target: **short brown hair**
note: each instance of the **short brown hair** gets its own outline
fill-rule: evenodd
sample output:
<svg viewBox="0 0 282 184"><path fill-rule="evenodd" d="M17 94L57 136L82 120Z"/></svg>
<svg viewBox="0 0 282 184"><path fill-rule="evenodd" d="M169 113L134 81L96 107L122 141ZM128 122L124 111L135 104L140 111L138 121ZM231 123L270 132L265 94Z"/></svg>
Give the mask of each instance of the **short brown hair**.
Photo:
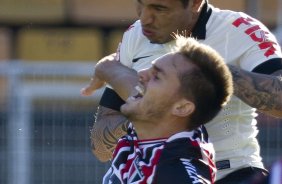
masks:
<svg viewBox="0 0 282 184"><path fill-rule="evenodd" d="M193 125L193 127L197 127L201 124L205 124L216 116L223 106L227 103L231 96L233 92L232 74L222 58L215 50L208 46L200 43L192 38L187 38L180 36L176 36L177 41L180 45L179 49L177 53L181 54L187 61L192 63L197 67L193 67L192 71L183 72L179 74L179 78L181 83L181 93L188 99L193 101L196 107L194 113L190 117L190 121Z"/></svg>

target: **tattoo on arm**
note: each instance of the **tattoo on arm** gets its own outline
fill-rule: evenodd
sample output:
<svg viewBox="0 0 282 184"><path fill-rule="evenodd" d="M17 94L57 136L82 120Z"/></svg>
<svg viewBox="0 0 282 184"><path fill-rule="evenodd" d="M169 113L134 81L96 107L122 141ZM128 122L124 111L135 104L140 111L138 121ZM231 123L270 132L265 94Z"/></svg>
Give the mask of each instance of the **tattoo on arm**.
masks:
<svg viewBox="0 0 282 184"><path fill-rule="evenodd" d="M95 120L95 122L91 131L91 141L92 151L97 158L101 161L107 161L111 159L112 158L112 154L119 138L126 134L127 129L129 122L120 112L107 108L100 106L99 105L97 112Z"/></svg>
<svg viewBox="0 0 282 184"><path fill-rule="evenodd" d="M232 71L234 86L234 94L246 103L251 106L261 111L270 115L281 117L282 115L282 69L276 72L271 75L259 74L242 70L234 66L229 66L231 73Z"/></svg>

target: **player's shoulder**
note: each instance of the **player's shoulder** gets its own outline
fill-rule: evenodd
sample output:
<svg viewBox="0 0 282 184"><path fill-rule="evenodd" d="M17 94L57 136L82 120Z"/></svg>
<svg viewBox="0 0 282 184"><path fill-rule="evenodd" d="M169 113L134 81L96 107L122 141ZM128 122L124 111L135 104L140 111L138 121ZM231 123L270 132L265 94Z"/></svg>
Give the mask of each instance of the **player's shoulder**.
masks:
<svg viewBox="0 0 282 184"><path fill-rule="evenodd" d="M234 42L238 41L243 42L251 47L254 44L259 44L261 39L266 41L271 40L271 42L276 43L277 41L275 37L266 26L257 19L243 12L239 12L228 10L223 10L218 8L212 7L212 13L206 27L207 31L207 37L211 39L217 38L221 40L226 38L233 39Z"/></svg>
<svg viewBox="0 0 282 184"><path fill-rule="evenodd" d="M129 34L137 36L135 35L142 35L141 32L142 34L142 29L140 20L138 20L136 21L132 24L125 30L125 34Z"/></svg>
<svg viewBox="0 0 282 184"><path fill-rule="evenodd" d="M141 20L138 20L128 27L128 28L124 33L122 42L126 44L130 49L134 49L135 47L139 47L145 43L149 41L148 40L143 34L142 31L142 27L140 21Z"/></svg>
<svg viewBox="0 0 282 184"><path fill-rule="evenodd" d="M225 22L230 22L230 20L232 20L236 19L240 17L244 17L249 16L246 13L238 11L235 11L227 9L221 9L217 7L215 7L212 5L210 5L211 11L212 9L211 19L218 20Z"/></svg>
<svg viewBox="0 0 282 184"><path fill-rule="evenodd" d="M211 6L212 12L210 19L208 23L208 24L221 27L225 26L225 29L231 29L238 28L234 31L242 32L246 31L246 28L249 28L254 26L258 27L263 30L268 30L268 28L262 23L257 19L243 12L236 11L225 9L221 9Z"/></svg>

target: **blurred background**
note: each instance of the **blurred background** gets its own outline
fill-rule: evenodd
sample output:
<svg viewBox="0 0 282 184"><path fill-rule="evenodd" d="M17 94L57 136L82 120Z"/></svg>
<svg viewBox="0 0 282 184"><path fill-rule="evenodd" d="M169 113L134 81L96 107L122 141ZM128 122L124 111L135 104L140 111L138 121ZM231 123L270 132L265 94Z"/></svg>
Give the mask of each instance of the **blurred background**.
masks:
<svg viewBox="0 0 282 184"><path fill-rule="evenodd" d="M80 89L88 83L92 73L93 67L100 58L115 51L124 31L136 18L135 11L132 0L0 0L0 184L68 184L101 183L103 175L108 168L108 163L101 163L91 154L90 139L90 132L94 119L94 115L101 92L90 97L80 97ZM239 11L243 11L262 21L271 30L275 33L282 44L282 0L209 0L217 7ZM282 120L259 115L258 121L261 150L266 166L269 166L282 155L282 144L280 140L282 136Z"/></svg>

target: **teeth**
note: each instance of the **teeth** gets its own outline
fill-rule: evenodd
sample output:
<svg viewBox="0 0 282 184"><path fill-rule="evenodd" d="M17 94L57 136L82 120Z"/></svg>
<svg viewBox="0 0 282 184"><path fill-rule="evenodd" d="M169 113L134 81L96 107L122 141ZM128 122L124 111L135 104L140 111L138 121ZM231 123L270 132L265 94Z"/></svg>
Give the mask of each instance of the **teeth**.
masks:
<svg viewBox="0 0 282 184"><path fill-rule="evenodd" d="M136 86L135 88L138 92L139 93L143 96L144 94L144 89L139 86Z"/></svg>

